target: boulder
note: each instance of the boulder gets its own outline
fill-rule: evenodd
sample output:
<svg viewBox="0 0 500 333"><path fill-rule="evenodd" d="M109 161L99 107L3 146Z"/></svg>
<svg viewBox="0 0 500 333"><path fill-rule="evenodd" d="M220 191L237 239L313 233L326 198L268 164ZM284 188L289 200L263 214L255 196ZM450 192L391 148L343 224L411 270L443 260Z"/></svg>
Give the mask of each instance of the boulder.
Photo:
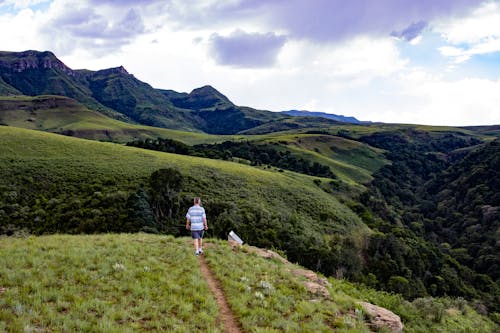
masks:
<svg viewBox="0 0 500 333"><path fill-rule="evenodd" d="M380 329L385 328L391 332L398 333L402 333L404 325L402 323L400 317L389 310L370 303L364 302L359 302L363 309L371 318L369 325L376 329Z"/></svg>

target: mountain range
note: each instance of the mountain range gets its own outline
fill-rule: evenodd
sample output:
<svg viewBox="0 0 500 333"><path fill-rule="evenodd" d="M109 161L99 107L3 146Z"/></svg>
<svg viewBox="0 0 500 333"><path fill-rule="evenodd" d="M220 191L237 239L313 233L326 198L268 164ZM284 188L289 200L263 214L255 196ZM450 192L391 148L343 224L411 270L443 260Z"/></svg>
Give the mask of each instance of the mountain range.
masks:
<svg viewBox="0 0 500 333"><path fill-rule="evenodd" d="M234 134L245 131L264 132L301 127L301 122L290 116L301 116L308 117L307 126L316 125L320 126L325 122L331 124L336 121L355 123L360 123L355 118L303 111L273 112L238 106L233 103L225 96L214 88L208 85L195 89L189 93L182 93L171 90L157 89L137 79L122 66L96 71L70 69L50 51L40 52L31 50L22 52L0 52L0 95L25 95L29 96L48 95L59 95L74 99L91 109L116 119L138 124L173 129L203 132L213 134Z"/></svg>

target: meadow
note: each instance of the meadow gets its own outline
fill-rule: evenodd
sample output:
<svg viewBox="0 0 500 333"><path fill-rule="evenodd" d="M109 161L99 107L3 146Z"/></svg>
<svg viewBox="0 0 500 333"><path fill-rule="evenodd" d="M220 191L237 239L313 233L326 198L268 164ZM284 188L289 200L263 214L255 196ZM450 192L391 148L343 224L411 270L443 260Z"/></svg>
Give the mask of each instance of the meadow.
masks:
<svg viewBox="0 0 500 333"><path fill-rule="evenodd" d="M118 332L149 331L196 332L222 332L221 324L216 321L219 314L217 304L200 271L199 259L193 255L190 239L137 233L131 234L27 236L27 237L0 237L0 330L12 332L95 331ZM304 287L304 279L293 272L301 267L274 259L266 259L257 255L246 246L234 249L222 240L207 239L205 246L206 261L220 284L232 311L245 332L370 332L369 317L357 303L367 301L389 308L401 317L407 332L494 332L498 327L485 317L478 314L466 301L458 299L421 299L409 302L396 295L376 291L341 280L329 279L329 297L325 298L309 291Z"/></svg>
<svg viewBox="0 0 500 333"><path fill-rule="evenodd" d="M0 296L0 331L15 332L94 331L107 332L160 331L192 332L196 331L221 332L215 322L218 311L215 301L210 295L210 291L201 276L196 259L191 252L186 251L186 242L181 239L138 234L132 235L69 236L62 235L22 238L1 238L0 243L0 285L5 290Z"/></svg>

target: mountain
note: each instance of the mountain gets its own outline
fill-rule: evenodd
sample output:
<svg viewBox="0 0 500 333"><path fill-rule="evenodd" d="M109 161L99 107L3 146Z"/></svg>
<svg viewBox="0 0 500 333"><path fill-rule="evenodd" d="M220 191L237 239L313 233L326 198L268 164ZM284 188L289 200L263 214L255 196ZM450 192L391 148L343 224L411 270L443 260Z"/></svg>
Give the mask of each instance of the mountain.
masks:
<svg viewBox="0 0 500 333"><path fill-rule="evenodd" d="M286 116L271 112L236 106L225 96L212 87L206 86L194 90L190 93L180 93L170 90L155 89L148 84L137 79L122 67L113 68L96 71L71 69L49 51L41 52L31 50L22 52L0 52L0 95L15 95L22 94L30 96L45 95L58 95L72 98L92 109L119 120L159 127L192 131L201 131L214 134L234 134Z"/></svg>
<svg viewBox="0 0 500 333"><path fill-rule="evenodd" d="M291 116L310 117L317 117L331 119L336 121L350 123L359 124L362 122L357 119L356 118L351 116L347 117L347 116L331 114L322 112L309 111L301 110L291 110L287 111L283 111L280 113Z"/></svg>

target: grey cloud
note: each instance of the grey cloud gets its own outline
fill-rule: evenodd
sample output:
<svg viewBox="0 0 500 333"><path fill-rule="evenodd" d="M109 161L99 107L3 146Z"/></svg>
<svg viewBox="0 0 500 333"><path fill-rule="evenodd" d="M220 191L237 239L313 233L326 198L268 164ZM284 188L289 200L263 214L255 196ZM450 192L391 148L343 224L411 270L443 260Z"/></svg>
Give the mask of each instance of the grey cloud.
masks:
<svg viewBox="0 0 500 333"><path fill-rule="evenodd" d="M408 41L410 41L421 35L422 31L428 26L427 22L423 21L419 21L419 22L409 25L408 27L401 31L397 32L396 31L391 33L391 36Z"/></svg>
<svg viewBox="0 0 500 333"><path fill-rule="evenodd" d="M181 10L197 2L194 0L183 0L182 9L176 8L176 3L172 2L168 7L172 18L187 26L209 26L226 22L234 22L248 20L263 22L269 31L284 30L292 38L303 38L320 41L336 41L362 34L388 36L394 31L401 31L409 26L413 22L429 22L439 17L458 14L480 4L481 0L380 0L374 1L362 0L244 0L237 2L215 2L210 8L204 7L203 11L197 12L193 9L189 11Z"/></svg>
<svg viewBox="0 0 500 333"><path fill-rule="evenodd" d="M95 51L95 53L100 53L117 49L124 45L128 44L134 37L146 31L142 18L135 9L129 9L126 14L117 20L113 17L106 17L97 13L95 9L91 8L82 8L75 10L70 10L62 13L51 21L44 29L46 34L55 40L55 44L66 45L70 44L63 39L71 40L74 47L80 46Z"/></svg>
<svg viewBox="0 0 500 333"><path fill-rule="evenodd" d="M241 30L236 30L228 36L222 36L216 33L211 36L210 41L210 49L214 58L218 64L239 67L255 68L260 67L267 67L275 64L277 55L286 41L286 37L271 32L263 34L257 33L247 33Z"/></svg>

